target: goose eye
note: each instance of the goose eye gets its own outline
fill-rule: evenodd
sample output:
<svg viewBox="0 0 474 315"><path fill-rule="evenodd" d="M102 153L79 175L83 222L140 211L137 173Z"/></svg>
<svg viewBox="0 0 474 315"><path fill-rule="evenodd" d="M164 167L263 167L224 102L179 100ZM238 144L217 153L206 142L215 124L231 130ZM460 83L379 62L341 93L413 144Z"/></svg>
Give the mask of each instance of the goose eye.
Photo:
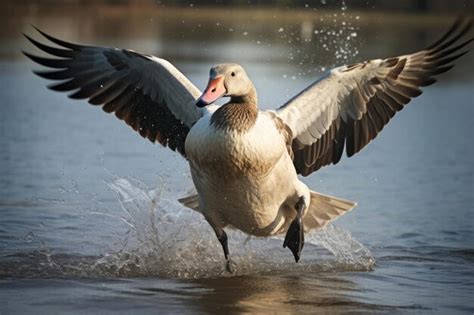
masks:
<svg viewBox="0 0 474 315"><path fill-rule="evenodd" d="M232 71L231 76L233 76L234 78L235 74L234 71L233 73Z"/></svg>

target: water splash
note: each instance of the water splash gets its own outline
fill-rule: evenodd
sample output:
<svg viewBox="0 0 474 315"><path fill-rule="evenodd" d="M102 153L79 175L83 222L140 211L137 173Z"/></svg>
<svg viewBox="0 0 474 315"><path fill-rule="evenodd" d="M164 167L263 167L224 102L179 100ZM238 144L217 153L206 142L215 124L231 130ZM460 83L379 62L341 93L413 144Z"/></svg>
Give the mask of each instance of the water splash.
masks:
<svg viewBox="0 0 474 315"><path fill-rule="evenodd" d="M183 191L174 191L162 182L156 189L150 190L138 181L133 182L122 178L117 178L107 185L117 194L122 210L112 212L102 213L105 220L120 220L128 227L127 231L119 236L117 248L99 257L57 252L44 241L40 239L41 245L35 252L13 254L0 260L0 277L105 277L109 278L126 277L208 278L212 277L233 276L225 272L222 248L212 230L201 214L184 207L177 202L178 198L188 194ZM301 261L296 265L290 252L282 247L283 237L260 238L250 237L240 231L227 229L232 259L236 265L235 275L273 274L277 272L281 274L302 274L310 272L363 271L371 270L374 264L374 259L370 251L351 236L348 232L329 224L325 229L308 233L305 237L306 242ZM97 211L90 215L97 215Z"/></svg>
<svg viewBox="0 0 474 315"><path fill-rule="evenodd" d="M192 210L184 208L176 201L177 195L170 199L164 198L161 187L148 192L127 180L120 178L113 181L110 186L118 195L124 214L122 218L130 228L124 247L119 252L105 256L97 261L96 267L104 270L108 270L120 276L151 276L189 278L228 276L224 271L222 249L210 227L200 214ZM284 273L290 271L294 273L304 272L362 270L370 270L375 262L369 250L357 241L347 232L331 225L324 229L307 234L302 262L295 264L289 251L282 248L282 237L262 238L251 238L239 231L228 231L232 258L237 266L235 275L259 274L278 271Z"/></svg>
<svg viewBox="0 0 474 315"><path fill-rule="evenodd" d="M330 67L340 66L341 64L354 62L354 60L359 53L358 47L360 46L361 42L356 39L359 28L357 21L359 20L359 16L355 16L347 12L348 8L345 1L341 1L340 11L320 17L320 21L324 23L319 29L315 29L313 33L317 35L317 39L323 50L330 54L333 54ZM326 69L320 68L324 71Z"/></svg>
<svg viewBox="0 0 474 315"><path fill-rule="evenodd" d="M323 10L306 7L309 10L314 11L311 17L307 17L299 24L299 31L295 29L281 27L275 30L276 34L282 41L286 41L290 48L286 55L289 63L296 63L302 68L298 76L314 75L314 73L324 72L328 69L356 62L362 42L360 38L357 38L360 24L360 16L354 14L349 11L345 1L340 1L339 10ZM314 46L318 46L318 51L314 54ZM320 2L324 7L327 2Z"/></svg>

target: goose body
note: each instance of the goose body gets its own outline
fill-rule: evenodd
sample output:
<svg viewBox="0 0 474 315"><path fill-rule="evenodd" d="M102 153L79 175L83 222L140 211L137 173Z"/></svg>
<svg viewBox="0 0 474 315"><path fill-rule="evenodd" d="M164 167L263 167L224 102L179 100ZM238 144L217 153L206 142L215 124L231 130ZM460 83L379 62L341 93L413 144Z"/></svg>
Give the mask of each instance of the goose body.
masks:
<svg viewBox="0 0 474 315"><path fill-rule="evenodd" d="M26 35L27 39L41 50L58 58L46 58L23 52L27 57L53 71L34 71L41 77L56 81L50 88L57 91L73 91L69 98L84 99L123 120L142 136L179 152L188 160L197 194L180 199L184 205L201 213L213 229L224 250L227 270L231 270L227 237L224 228L233 227L251 235L264 236L286 233L283 246L289 248L298 262L304 243L304 232L324 225L352 209L356 203L311 191L297 176L306 176L327 165L339 163L344 151L350 157L364 148L409 101L422 93L420 88L434 83L436 76L451 69L454 61L466 53L472 38L464 38L471 28L471 22L460 19L434 44L418 52L385 59L376 59L332 69L275 111L259 111L255 87L243 68L236 64L221 64L211 68L208 85L202 94L178 69L166 60L124 49L78 45L58 39L38 30L46 38L61 48L48 46ZM229 102L221 106L213 105L214 101L225 96L231 97Z"/></svg>
<svg viewBox="0 0 474 315"><path fill-rule="evenodd" d="M186 141L186 147L192 175L200 200L200 207L205 218L223 227L230 225L252 235L259 236L267 236L279 233L285 230L294 216L292 209L301 194L305 194L309 199L309 191L305 185L299 181L285 142L285 135L277 127L273 116L265 112L259 112L255 123L247 130L239 131L228 128L218 128L210 122L214 111L205 116L191 129Z"/></svg>

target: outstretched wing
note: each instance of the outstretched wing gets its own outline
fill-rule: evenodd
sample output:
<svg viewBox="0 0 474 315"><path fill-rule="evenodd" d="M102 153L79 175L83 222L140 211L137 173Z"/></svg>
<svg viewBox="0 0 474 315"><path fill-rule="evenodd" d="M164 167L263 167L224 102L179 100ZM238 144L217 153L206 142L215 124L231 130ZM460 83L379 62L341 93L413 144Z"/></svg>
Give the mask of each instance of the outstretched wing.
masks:
<svg viewBox="0 0 474 315"><path fill-rule="evenodd" d="M128 50L104 47L88 46L74 44L57 39L37 29L43 36L61 48L48 46L25 35L30 42L43 51L57 58L47 58L36 56L27 52L23 52L27 57L41 65L54 69L54 71L34 71L41 77L59 82L48 87L56 91L74 91L68 96L73 99L88 99L91 105L101 105L104 111L110 113L114 112L119 119L123 120L142 136L153 142L157 141L163 145L178 151L185 157L184 146L185 138L192 124L202 116L203 111L195 106L196 101L201 93L182 73L166 60Z"/></svg>
<svg viewBox="0 0 474 315"><path fill-rule="evenodd" d="M460 51L474 39L462 39L470 29L471 21L458 20L442 38L427 48L415 53L387 59L379 59L332 69L318 81L314 83L277 110L277 115L291 128L293 135L292 147L294 155L294 164L298 173L306 176L326 165L339 163L345 146L348 157L358 152L374 139L396 112L401 110L411 99L422 94L420 87L427 86L436 82L434 77L451 69L453 61L465 54L468 50Z"/></svg>

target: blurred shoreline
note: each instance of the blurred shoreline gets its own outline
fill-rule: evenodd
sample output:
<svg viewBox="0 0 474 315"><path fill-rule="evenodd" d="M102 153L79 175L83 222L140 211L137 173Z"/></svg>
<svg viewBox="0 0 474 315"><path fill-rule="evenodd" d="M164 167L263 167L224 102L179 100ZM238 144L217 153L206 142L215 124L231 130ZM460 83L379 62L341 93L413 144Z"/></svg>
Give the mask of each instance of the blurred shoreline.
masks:
<svg viewBox="0 0 474 315"><path fill-rule="evenodd" d="M194 28L207 26L212 35L219 34L224 26L229 30L241 30L248 22L260 24L263 31L271 26L304 24L321 25L330 24L334 20L351 20L362 29L383 34L384 29L398 28L403 29L422 25L428 29L438 29L443 32L460 13L447 11L411 12L397 10L393 11L379 11L376 7L361 11L348 6L315 8L254 6L221 6L213 7L202 5L189 5L183 6L154 4L147 2L140 2L133 5L123 4L112 4L91 2L86 4L75 1L62 2L46 1L42 5L37 2L23 2L3 1L0 5L0 41L4 47L0 49L0 57L13 56L8 51L8 46L17 45L22 39L21 32L29 32L33 25L71 40L88 40L99 37L103 34L107 36L114 35L118 37L125 35L140 37L149 36L156 26L166 25L169 32L161 35L169 37L172 30L182 37L196 36ZM210 22L215 23L212 28ZM262 36L268 35L262 32ZM20 55L15 53L16 58Z"/></svg>
<svg viewBox="0 0 474 315"><path fill-rule="evenodd" d="M180 6L146 2L127 4L109 4L101 2L89 2L71 1L59 3L55 1L15 3L8 1L1 3L0 15L2 26L0 30L0 61L26 61L20 50L31 50L32 46L21 34L24 33L39 39L33 25L57 37L78 43L128 48L141 52L156 55L176 63L201 61L210 64L219 60L219 55L225 55L222 61L235 60L241 63L250 62L265 63L274 62L297 65L302 75L318 72L323 68L375 58L411 52L429 45L446 31L459 14L448 11L380 11L378 7L369 7L363 11L351 8L352 0L347 7L343 3L336 7L332 5L319 7L299 7L291 8L283 6L220 6L192 5ZM232 55L235 49L239 49L256 49L256 53ZM345 59L335 59L339 51L344 51ZM467 65L472 64L472 57L463 57ZM469 74L464 71L458 78ZM240 43L231 48L232 43Z"/></svg>
<svg viewBox="0 0 474 315"><path fill-rule="evenodd" d="M239 19L266 18L271 19L274 13L287 13L278 17L284 20L290 20L302 18L311 18L319 14L339 14L343 13L362 16L368 20L376 20L383 19L388 23L394 23L403 18L408 23L419 23L421 17L425 22L432 23L466 14L470 9L474 9L474 2L467 2L465 9L458 5L445 8L434 8L430 10L393 10L377 6L362 7L342 4L338 6L320 6L312 7L290 6L252 5L242 6L220 5L216 6L207 4L201 5L192 4L188 5L180 5L174 4L168 5L148 3L116 4L97 2L84 3L73 1L15 2L7 0L0 5L1 10L0 15L5 18L13 18L17 15L34 14L65 14L70 14L72 10L78 13L85 12L106 17L127 14L144 17L154 15L168 14L174 16L179 15L184 17L205 18L219 14L231 14L224 17L228 19Z"/></svg>
<svg viewBox="0 0 474 315"><path fill-rule="evenodd" d="M15 6L42 5L46 6L71 5L83 5L92 6L94 5L137 8L140 7L185 7L206 8L210 7L223 8L254 8L258 7L265 8L277 7L287 9L306 9L310 8L323 9L337 9L343 5L356 10L415 12L452 12L465 13L474 8L474 2L467 0L399 0L395 1L391 0L316 0L312 1L302 0L250 0L246 1L240 0L202 0L198 1L180 0L3 0L1 4Z"/></svg>

